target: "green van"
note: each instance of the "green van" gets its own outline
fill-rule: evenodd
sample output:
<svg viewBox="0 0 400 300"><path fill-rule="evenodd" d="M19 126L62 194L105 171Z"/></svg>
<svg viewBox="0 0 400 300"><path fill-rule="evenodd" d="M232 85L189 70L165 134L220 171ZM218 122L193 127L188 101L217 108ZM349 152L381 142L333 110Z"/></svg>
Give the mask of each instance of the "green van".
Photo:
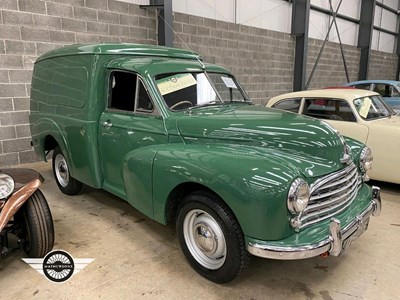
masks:
<svg viewBox="0 0 400 300"><path fill-rule="evenodd" d="M190 51L157 46L126 44L93 44L68 46L45 54L38 58L34 66L32 83L30 120L33 145L37 154L45 161L47 152L53 151L52 165L57 185L63 193L71 195L79 193L83 184L108 191L127 201L145 215L163 224L175 221L181 248L192 267L201 275L214 282L227 282L235 278L249 263L250 254L271 259L300 259L323 255L339 255L366 230L371 215L379 215L381 208L379 188L366 185L366 171L371 167L372 156L368 147L354 140L345 138L327 124L312 118L254 105L234 77L224 67L203 63L197 54Z"/></svg>

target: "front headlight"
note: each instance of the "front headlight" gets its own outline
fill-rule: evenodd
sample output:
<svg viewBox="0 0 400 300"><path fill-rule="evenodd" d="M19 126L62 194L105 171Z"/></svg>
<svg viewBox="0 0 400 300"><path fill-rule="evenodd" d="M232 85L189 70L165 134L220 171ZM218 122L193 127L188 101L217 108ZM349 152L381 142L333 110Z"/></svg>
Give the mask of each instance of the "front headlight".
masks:
<svg viewBox="0 0 400 300"><path fill-rule="evenodd" d="M310 196L310 192L308 184L303 179L299 178L297 178L292 184L289 190L287 201L287 205L290 212L294 214L297 214L301 212L307 207L309 200Z"/></svg>
<svg viewBox="0 0 400 300"><path fill-rule="evenodd" d="M13 192L15 185L14 179L10 176L6 174L0 173L0 199L2 199L6 198Z"/></svg>
<svg viewBox="0 0 400 300"><path fill-rule="evenodd" d="M373 157L372 152L370 148L365 146L362 150L360 156L360 167L361 171L365 173L369 170L372 169Z"/></svg>

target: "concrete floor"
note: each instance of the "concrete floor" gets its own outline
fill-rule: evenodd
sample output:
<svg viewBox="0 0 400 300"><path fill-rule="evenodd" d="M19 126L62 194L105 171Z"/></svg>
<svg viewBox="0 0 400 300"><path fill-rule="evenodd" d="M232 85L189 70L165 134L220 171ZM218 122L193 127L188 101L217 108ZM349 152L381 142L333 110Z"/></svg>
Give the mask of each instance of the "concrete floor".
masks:
<svg viewBox="0 0 400 300"><path fill-rule="evenodd" d="M57 284L50 282L20 259L26 255L19 249L0 261L0 275L1 299L92 299L96 298L111 299L325 299L399 299L398 288L400 281L400 186L377 182L375 184L382 187L383 209L381 216L372 218L367 232L341 257L315 258L299 261L274 261L254 257L248 269L238 278L229 284L219 285L210 282L197 275L186 262L179 246L173 226L167 227L154 222L142 215L125 202L104 191L91 189L86 187L80 195L71 197L62 194L58 189L52 175L50 163L37 163L22 166L38 170L47 179L42 189L50 204L55 224L56 236L55 249L67 250L74 258L96 258L93 262L65 283Z"/></svg>

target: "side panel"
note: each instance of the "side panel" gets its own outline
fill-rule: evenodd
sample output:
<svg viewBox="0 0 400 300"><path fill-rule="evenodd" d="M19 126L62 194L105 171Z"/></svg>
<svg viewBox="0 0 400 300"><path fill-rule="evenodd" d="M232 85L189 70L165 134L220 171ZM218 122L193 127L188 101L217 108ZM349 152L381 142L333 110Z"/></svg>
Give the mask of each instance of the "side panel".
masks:
<svg viewBox="0 0 400 300"><path fill-rule="evenodd" d="M399 174L400 166L399 154L400 144L400 127L393 124L392 126L381 126L373 121L370 122L370 133L366 144L371 148L374 159L372 168L367 174L373 179L395 183L400 184L400 172Z"/></svg>
<svg viewBox="0 0 400 300"><path fill-rule="evenodd" d="M66 118L59 116L53 116L50 118L45 114L39 114L34 117L38 119L31 124L32 139L35 150L41 159L45 159L44 144L46 138L50 137L54 138L64 154L70 166L71 175L78 180L90 186L97 188L101 188L101 181L100 170L98 164L98 156L97 147L92 146L93 142L89 133L97 130L97 122L86 122L71 118Z"/></svg>
<svg viewBox="0 0 400 300"><path fill-rule="evenodd" d="M126 199L132 206L150 218L154 218L153 211L153 180L152 175L154 158L156 154L156 148L152 147L144 147L131 152L125 157L122 168L122 172L123 182L125 187Z"/></svg>
<svg viewBox="0 0 400 300"><path fill-rule="evenodd" d="M289 225L289 220L286 201L289 186L292 182L293 178L299 176L297 170L286 167L270 158L260 156L245 147L234 147L227 145L217 145L209 146L197 144L193 145L171 146L166 149L162 149L157 153L154 165L154 216L156 220L162 223L166 222L165 210L167 197L174 187L184 182L193 182L203 185L215 192L226 202L237 218L246 236L267 240L279 240L293 232Z"/></svg>
<svg viewBox="0 0 400 300"><path fill-rule="evenodd" d="M70 170L73 177L86 184L95 187L101 187L101 175L99 167L99 159L97 143L97 119L99 115L96 106L100 106L100 112L103 108L104 103L91 103L93 94L100 86L100 94L104 92L102 82L98 82L99 78L97 73L99 63L98 57L91 55L75 55L71 56L57 57L43 60L35 64L32 81L30 115L31 131L36 152L40 157L44 158L44 140L47 136L51 136L56 140L66 156L70 165ZM96 87L91 83L96 81Z"/></svg>
<svg viewBox="0 0 400 300"><path fill-rule="evenodd" d="M369 130L367 126L366 125L354 122L339 121L325 120L326 122L330 124L336 129L343 135L350 137L359 141L363 143L366 143L368 136Z"/></svg>
<svg viewBox="0 0 400 300"><path fill-rule="evenodd" d="M129 201L133 206L147 215L152 215L152 205L142 203L140 197L135 191L136 187L140 190L144 189L135 184L142 180L148 180L142 178L141 170L145 172L143 176L147 177L151 172L147 166L153 155L151 151L145 149L152 149L152 146L167 143L167 135L165 131L163 119L161 117L148 115L136 115L128 113L119 113L106 111L101 116L99 122L99 149L102 172L104 177L103 188ZM143 156L143 151L149 151L149 156ZM149 188L152 182L148 182ZM102 125L105 123L109 124L106 126Z"/></svg>

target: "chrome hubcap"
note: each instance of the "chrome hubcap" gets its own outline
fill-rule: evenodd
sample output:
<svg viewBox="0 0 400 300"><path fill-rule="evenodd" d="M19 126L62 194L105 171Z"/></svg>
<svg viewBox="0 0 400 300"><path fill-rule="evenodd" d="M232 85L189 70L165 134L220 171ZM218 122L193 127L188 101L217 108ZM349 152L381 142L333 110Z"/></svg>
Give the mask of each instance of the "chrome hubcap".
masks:
<svg viewBox="0 0 400 300"><path fill-rule="evenodd" d="M196 210L191 210L185 217L183 227L184 238L187 246L190 252L197 262L206 268L215 270L219 268L224 264L226 257L226 242L221 228L214 218L206 212L197 208Z"/></svg>
<svg viewBox="0 0 400 300"><path fill-rule="evenodd" d="M60 154L58 154L55 158L55 165L54 163L55 172L57 179L57 180L62 187L66 187L68 185L69 181L69 173L68 166L64 157Z"/></svg>

